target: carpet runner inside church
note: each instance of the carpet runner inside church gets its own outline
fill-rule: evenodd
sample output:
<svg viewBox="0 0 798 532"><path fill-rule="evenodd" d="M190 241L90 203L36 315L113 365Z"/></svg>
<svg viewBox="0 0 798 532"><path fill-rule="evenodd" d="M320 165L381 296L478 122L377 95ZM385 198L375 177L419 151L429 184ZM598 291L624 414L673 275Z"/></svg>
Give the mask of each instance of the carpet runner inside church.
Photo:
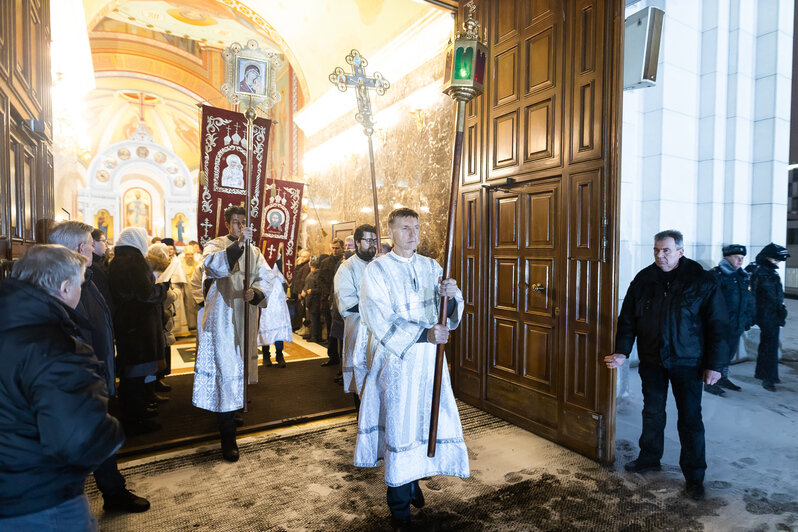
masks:
<svg viewBox="0 0 798 532"><path fill-rule="evenodd" d="M319 357L290 363L284 368L259 366L259 383L248 387L249 411L242 414L244 425L238 428L239 434L243 434L354 411L353 395L344 393L342 386L334 382L339 366L322 367ZM119 452L119 456L131 456L205 441L218 439L218 427L216 414L195 407L191 404L193 373L167 377L166 381L173 389L165 394L170 400L160 405L158 417L154 419L162 425L162 429L146 434L128 436L124 445ZM111 411L117 416L116 405L112 402Z"/></svg>

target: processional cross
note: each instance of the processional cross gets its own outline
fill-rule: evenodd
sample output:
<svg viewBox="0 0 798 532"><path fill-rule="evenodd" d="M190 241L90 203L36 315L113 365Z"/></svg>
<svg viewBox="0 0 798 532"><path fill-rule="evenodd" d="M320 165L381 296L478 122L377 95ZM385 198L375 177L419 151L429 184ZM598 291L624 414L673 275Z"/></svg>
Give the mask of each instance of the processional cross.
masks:
<svg viewBox="0 0 798 532"><path fill-rule="evenodd" d="M354 48L346 58L347 63L353 67L353 73L346 73L343 68L337 66L328 79L336 85L339 91L344 92L350 87L354 87L358 106L358 112L355 117L358 122L363 125L365 134L368 139L371 180L373 199L373 207L377 240L377 251L381 252L381 246L379 214L372 136L374 132L369 90L374 90L379 95L384 95L390 84L379 72L375 72L373 77L368 77L364 71L369 62Z"/></svg>

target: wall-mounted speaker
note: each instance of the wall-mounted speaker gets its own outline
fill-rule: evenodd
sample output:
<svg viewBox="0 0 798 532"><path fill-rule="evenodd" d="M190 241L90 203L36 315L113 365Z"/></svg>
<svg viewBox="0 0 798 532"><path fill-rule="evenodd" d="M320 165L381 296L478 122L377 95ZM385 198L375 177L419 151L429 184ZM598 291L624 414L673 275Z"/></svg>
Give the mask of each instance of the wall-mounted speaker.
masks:
<svg viewBox="0 0 798 532"><path fill-rule="evenodd" d="M664 11L655 7L648 7L628 17L625 22L624 69L623 86L625 90L654 86L656 81Z"/></svg>

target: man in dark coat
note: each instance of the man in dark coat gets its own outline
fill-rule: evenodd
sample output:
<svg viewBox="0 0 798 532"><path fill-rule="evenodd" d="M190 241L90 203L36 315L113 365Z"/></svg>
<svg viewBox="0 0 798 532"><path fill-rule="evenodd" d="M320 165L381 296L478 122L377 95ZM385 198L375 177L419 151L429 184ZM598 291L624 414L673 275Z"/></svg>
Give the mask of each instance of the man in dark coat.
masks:
<svg viewBox="0 0 798 532"><path fill-rule="evenodd" d="M778 375L778 355L780 328L786 324L787 311L784 305L784 293L778 270L778 263L787 259L790 255L785 247L771 242L756 255L756 269L752 272L751 283L751 288L754 295L756 306L756 323L760 329L760 341L758 349L755 373L755 378L762 380L762 385L766 390L776 392L775 384L780 382Z"/></svg>
<svg viewBox="0 0 798 532"><path fill-rule="evenodd" d="M321 342L321 309L322 291L320 279L319 264L320 261L318 257L313 257L309 262L309 267L310 271L304 282L300 296L306 309L310 323L310 334L309 338L311 342Z"/></svg>
<svg viewBox="0 0 798 532"><path fill-rule="evenodd" d="M333 306L331 296L333 292L334 277L338 267L344 258L344 242L340 239L334 239L331 245L331 254L320 263L320 276L322 292L321 311L326 323L327 333L327 352L329 359L322 366L340 365L340 357L338 339L343 339L343 320L340 316L333 313Z"/></svg>
<svg viewBox="0 0 798 532"><path fill-rule="evenodd" d="M82 339L91 345L96 357L104 363L104 377L111 397L115 392L114 335L111 311L99 289L92 280L94 269L86 268L79 302L71 316L80 330ZM150 506L149 502L127 490L125 480L119 471L115 453L94 470L94 477L98 488L104 497L104 510L118 510L132 512L142 512L148 510ZM87 266L91 266L95 257L92 227L79 221L65 221L53 227L49 235L50 243L64 246L78 253L87 259Z"/></svg>
<svg viewBox="0 0 798 532"><path fill-rule="evenodd" d="M704 497L703 481L706 468L704 429L701 412L702 383L715 384L720 378L722 368L728 364L724 303L715 278L694 261L684 257L683 238L681 232L670 230L655 234L654 251L655 263L641 270L633 280L624 299L618 321L615 353L604 358L609 369L621 366L629 355L636 338L640 363L639 367L644 401L640 453L637 459L624 465L627 471L640 472L659 470L664 448L665 411L669 382L672 388L678 411L678 429L681 446L680 465L686 481L685 491L689 497L698 500Z"/></svg>
<svg viewBox="0 0 798 532"><path fill-rule="evenodd" d="M110 308L111 300L110 287L107 276L109 263L107 249L107 239L104 232L99 229L93 229L91 235L93 240L92 259L88 268L92 270L92 281L99 290L106 302Z"/></svg>
<svg viewBox="0 0 798 532"><path fill-rule="evenodd" d="M295 310L292 320L292 329L296 331L299 329L298 333L303 334L307 332L302 330L305 324L305 310L303 302L299 296L304 286L305 280L310 272L310 267L309 263L311 256L307 250L303 249L298 254L293 277L289 292L290 296L288 299L290 304L293 302Z"/></svg>
<svg viewBox="0 0 798 532"><path fill-rule="evenodd" d="M107 413L108 393L103 376L103 365L95 356L90 346L80 339L80 332L67 311L76 308L80 298L86 260L78 254L58 245L36 245L14 264L11 279L0 283L0 383L0 422L3 428L0 432L0 530L51 530L54 525L60 530L96 530L96 521L91 513L84 489L85 477L120 448L124 438L119 422Z"/></svg>
<svg viewBox="0 0 798 532"><path fill-rule="evenodd" d="M727 339L729 348L729 361L733 359L738 351L741 334L753 325L754 306L753 297L749 287L750 281L750 274L741 267L747 250L745 246L737 244L722 247L723 258L716 267L711 270L718 280L721 291L723 295L728 315ZM721 379L714 385L704 384L704 391L716 395L725 395L723 388L739 391L742 389L728 378L729 366L724 366Z"/></svg>
<svg viewBox="0 0 798 532"><path fill-rule="evenodd" d="M117 372L120 378L119 395L122 418L127 434L152 432L162 427L150 417L148 406L154 399L154 386L157 372L165 368L165 340L163 332L163 304L170 286L169 282L156 284L152 271L145 259L148 247L146 234L143 229L130 227L122 231L114 249L114 259L109 266L109 280L114 306L113 321L117 353Z"/></svg>

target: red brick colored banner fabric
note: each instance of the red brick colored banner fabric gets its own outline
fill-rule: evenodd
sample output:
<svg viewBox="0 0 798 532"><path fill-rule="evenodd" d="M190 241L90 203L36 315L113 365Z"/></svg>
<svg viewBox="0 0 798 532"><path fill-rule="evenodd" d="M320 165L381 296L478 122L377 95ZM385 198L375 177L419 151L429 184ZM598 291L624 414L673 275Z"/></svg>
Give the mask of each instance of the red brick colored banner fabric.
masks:
<svg viewBox="0 0 798 532"><path fill-rule="evenodd" d="M242 113L204 105L202 119L200 148L201 158L201 173L198 200L197 220L199 241L204 246L206 242L227 233L223 211L231 205L244 205L246 201L246 174L247 154L246 119ZM255 118L252 148L253 161L250 188L250 200L249 211L252 225L258 229L263 212L262 203L266 181L266 170L269 136L271 121L264 118ZM259 238L256 232L255 241Z"/></svg>
<svg viewBox="0 0 798 532"><path fill-rule="evenodd" d="M259 247L268 263L273 266L281 249L284 277L288 283L292 282L295 260L297 251L296 246L299 233L301 206L304 184L295 182L269 179L262 198L263 214L256 233Z"/></svg>

